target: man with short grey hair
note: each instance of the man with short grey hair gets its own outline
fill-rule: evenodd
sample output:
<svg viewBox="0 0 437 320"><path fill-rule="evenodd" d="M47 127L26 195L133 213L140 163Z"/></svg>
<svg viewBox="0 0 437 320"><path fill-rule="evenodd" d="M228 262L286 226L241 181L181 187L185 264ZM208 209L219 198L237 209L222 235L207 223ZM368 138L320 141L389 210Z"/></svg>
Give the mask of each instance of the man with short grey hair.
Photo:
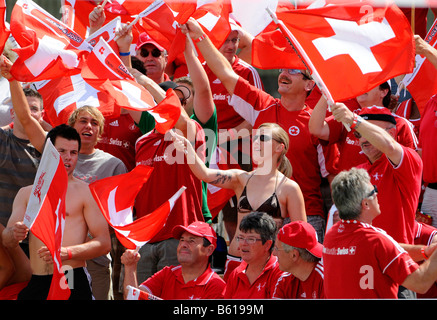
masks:
<svg viewBox="0 0 437 320"><path fill-rule="evenodd" d="M430 258L419 266L401 246L383 230L372 226L372 222L381 212L378 202L378 189L371 184L370 175L363 169L353 168L348 171L343 171L334 178L331 185L333 201L338 209L341 221L335 224L327 233L325 237L323 252L324 272L325 278L324 283L326 299L372 299L379 298L394 299L398 298L399 285L415 292L423 293L427 291L437 278L437 254L433 254L435 247L423 247L423 254Z"/></svg>

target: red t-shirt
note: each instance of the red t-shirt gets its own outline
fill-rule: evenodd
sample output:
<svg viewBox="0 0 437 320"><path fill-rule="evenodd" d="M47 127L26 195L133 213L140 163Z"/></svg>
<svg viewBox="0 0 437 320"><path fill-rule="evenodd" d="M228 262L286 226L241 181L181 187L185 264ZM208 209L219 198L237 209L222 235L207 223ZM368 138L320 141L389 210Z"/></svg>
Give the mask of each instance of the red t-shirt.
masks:
<svg viewBox="0 0 437 320"><path fill-rule="evenodd" d="M323 203L320 190L321 180L321 176L326 176L328 170L324 164L334 163L325 159L327 155L336 153L329 153L323 149L316 137L310 134L308 124L312 110L307 106L298 111L288 111L281 104L280 99L276 99L265 92L256 88L240 77L234 90L234 94L231 98L230 103L238 113L257 129L261 124L270 122L279 124L288 134L290 141L290 146L286 155L290 162L293 170L292 177L299 185L304 196L305 203L305 207L307 215L317 215L324 216L323 207Z"/></svg>
<svg viewBox="0 0 437 320"><path fill-rule="evenodd" d="M218 274L208 267L203 274L194 280L185 283L182 274L182 269L180 265L178 266L167 266L162 269L149 278L140 285L140 289L144 290L165 300L174 300L181 299L185 300L210 299L222 299L224 294L226 283L222 280Z"/></svg>
<svg viewBox="0 0 437 320"><path fill-rule="evenodd" d="M177 225L182 225L187 226L193 222L198 221L204 221L202 213L202 183L191 171L183 155L180 152L177 159L175 149L171 138L158 133L154 130L140 137L136 144L136 161L137 165L146 165L154 168L148 180L140 190L136 198L135 206L137 218L139 218L151 213L173 196L183 185L187 188L176 202L171 212L163 229L151 239L150 243L152 243L172 238L172 228ZM195 147L198 155L204 160L205 158L205 137L204 132L201 127L197 122L193 121L197 128L197 133Z"/></svg>
<svg viewBox="0 0 437 320"><path fill-rule="evenodd" d="M410 148L402 146L403 152L402 158L398 166L394 167L384 153L373 165L369 162L363 164L357 167L366 169L370 176L372 184L377 186L378 192L378 202L380 206L381 214L374 219L372 223L375 227L381 228L397 241L401 243L405 243L414 244L414 239L415 217L418 206L419 196L421 191L421 187L423 166L422 161L418 153Z"/></svg>
<svg viewBox="0 0 437 320"><path fill-rule="evenodd" d="M423 173L423 178L424 182L429 183L437 183L437 111L437 95L434 95L428 102L425 107L422 116L419 135L420 145L422 149L422 157L424 166Z"/></svg>
<svg viewBox="0 0 437 320"><path fill-rule="evenodd" d="M358 221L342 220L330 228L325 237L323 252L325 298L330 299L374 299L378 298L397 299L399 285L405 281L406 277L419 268L417 264L411 258L395 241L382 230Z"/></svg>
<svg viewBox="0 0 437 320"><path fill-rule="evenodd" d="M225 299L271 299L277 282L277 281L281 276L283 272L279 268L276 256L271 255L269 260L263 270L254 283L250 284L246 274L247 263L244 261L229 275L224 296Z"/></svg>
<svg viewBox="0 0 437 320"><path fill-rule="evenodd" d="M284 273L278 280L272 298L275 299L324 299L324 275L323 264L320 260L309 276L305 281L302 281L297 278L289 273Z"/></svg>
<svg viewBox="0 0 437 320"><path fill-rule="evenodd" d="M119 118L113 119L105 120L104 132L96 147L97 148L109 153L123 161L129 172L135 167L135 144L137 139L142 135L140 129L136 126L134 121L129 114L120 114Z"/></svg>

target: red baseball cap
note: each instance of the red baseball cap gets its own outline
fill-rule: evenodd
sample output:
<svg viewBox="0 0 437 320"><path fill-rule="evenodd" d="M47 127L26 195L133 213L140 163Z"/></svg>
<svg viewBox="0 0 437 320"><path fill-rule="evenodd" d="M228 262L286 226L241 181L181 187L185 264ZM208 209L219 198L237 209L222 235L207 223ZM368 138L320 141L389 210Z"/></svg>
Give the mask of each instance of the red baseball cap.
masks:
<svg viewBox="0 0 437 320"><path fill-rule="evenodd" d="M280 229L277 238L282 242L288 245L298 248L305 249L315 256L321 259L322 255L323 245L318 242L316 232L312 225L306 222L302 221L295 221L285 225Z"/></svg>
<svg viewBox="0 0 437 320"><path fill-rule="evenodd" d="M181 235L185 232L187 232L193 235L205 238L211 242L215 249L217 245L217 237L216 233L212 227L208 224L204 222L198 221L191 223L190 225L186 227L181 225L175 226L172 231L173 237L177 239L180 239Z"/></svg>
<svg viewBox="0 0 437 320"><path fill-rule="evenodd" d="M135 50L139 50L142 46L148 43L152 44L161 51L163 51L166 49L160 45L150 37L147 33L144 32L139 35Z"/></svg>
<svg viewBox="0 0 437 320"><path fill-rule="evenodd" d="M384 107L376 106L372 106L370 107L366 107L360 110L359 114L363 119L368 120L377 120L389 122L395 125L396 125L396 120L390 110Z"/></svg>

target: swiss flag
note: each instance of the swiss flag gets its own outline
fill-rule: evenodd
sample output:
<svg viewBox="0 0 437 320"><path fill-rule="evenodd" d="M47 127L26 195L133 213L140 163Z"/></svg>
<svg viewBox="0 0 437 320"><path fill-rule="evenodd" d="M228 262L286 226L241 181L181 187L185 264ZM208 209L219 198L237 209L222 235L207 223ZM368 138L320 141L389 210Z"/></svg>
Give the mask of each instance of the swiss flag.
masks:
<svg viewBox="0 0 437 320"><path fill-rule="evenodd" d="M142 111L147 111L153 115L157 124L156 129L162 133L164 133L175 125L179 118L181 112L179 99L176 100L167 94L168 99L156 105L152 96L144 87L137 83L118 56L106 42L101 37L99 41L95 46L93 50L88 56L81 73L84 79L91 85L98 90L102 90L114 98L117 105L127 109ZM172 90L169 94L173 93L177 99L177 96Z"/></svg>
<svg viewBox="0 0 437 320"><path fill-rule="evenodd" d="M132 210L136 196L143 185L149 178L153 168L147 166L139 165L128 173L101 179L90 184L89 187L105 218L114 230L119 240L123 246L129 249L135 249L147 243L151 239L163 228L172 209L175 203L185 189L183 186L175 195L153 212L137 220L133 221Z"/></svg>
<svg viewBox="0 0 437 320"><path fill-rule="evenodd" d="M4 46L10 34L10 30L7 28L6 23L6 4L5 0L0 0L0 52L3 52L4 48Z"/></svg>
<svg viewBox="0 0 437 320"><path fill-rule="evenodd" d="M67 284L62 268L62 264L60 256L66 214L65 205L65 200L68 184L68 177L65 168L58 152L49 139L48 139L45 146L39 167L36 175L31 194L24 218L24 223L36 237L42 241L50 251L54 261L54 265L53 276L47 300L67 300L70 295L70 290Z"/></svg>
<svg viewBox="0 0 437 320"><path fill-rule="evenodd" d="M101 36L113 49L118 51L118 46L115 41L116 33L121 27L121 18L117 17L103 26L85 39L90 45L94 47L97 43Z"/></svg>
<svg viewBox="0 0 437 320"><path fill-rule="evenodd" d="M409 73L413 70L414 58L414 40L409 23L399 8L393 4L389 4L385 7L371 7L371 2L367 1L339 5L333 4L319 8L303 9L290 11L278 12L278 17L283 24L278 24L282 31L290 38L310 69L317 83L330 101L343 101L357 96L396 76ZM371 15L361 9L364 5L373 11Z"/></svg>
<svg viewBox="0 0 437 320"><path fill-rule="evenodd" d="M67 123L70 116L73 111L85 105L96 107L100 110L105 118L117 117L120 113L120 108L115 105L114 99L105 92L99 91L87 83L82 77L79 70L74 74L69 76L59 77L55 79L35 82L31 85L40 93L43 98L44 110L44 119L53 126Z"/></svg>
<svg viewBox="0 0 437 320"><path fill-rule="evenodd" d="M423 113L426 104L433 95L437 93L437 82L435 79L436 69L428 59L419 55L416 55L416 60L415 67L412 73L406 75L402 81L403 83L411 94L421 114ZM437 19L436 19L424 39L428 43L435 48L437 43Z"/></svg>
<svg viewBox="0 0 437 320"><path fill-rule="evenodd" d="M84 39L30 0L18 0L13 9L11 19L11 33L21 48L13 50L19 55L11 69L11 73L15 79L26 82L52 79L57 77L71 74L78 70L81 58L89 52L92 48Z"/></svg>

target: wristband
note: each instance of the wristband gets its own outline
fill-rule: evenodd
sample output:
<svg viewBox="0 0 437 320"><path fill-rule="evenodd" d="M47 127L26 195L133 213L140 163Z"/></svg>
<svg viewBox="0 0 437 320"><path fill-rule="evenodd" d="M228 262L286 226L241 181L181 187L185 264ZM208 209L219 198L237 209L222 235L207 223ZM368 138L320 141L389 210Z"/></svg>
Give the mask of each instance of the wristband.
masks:
<svg viewBox="0 0 437 320"><path fill-rule="evenodd" d="M67 248L68 259L66 260L71 260L72 258L72 253L70 248Z"/></svg>
<svg viewBox="0 0 437 320"><path fill-rule="evenodd" d="M351 124L350 129L355 129L360 125L363 120L363 118L358 115L354 113L354 117L352 125Z"/></svg>
<svg viewBox="0 0 437 320"><path fill-rule="evenodd" d="M429 258L425 253L425 248L427 247L423 246L420 251L422 255L425 259L426 260L430 259Z"/></svg>
<svg viewBox="0 0 437 320"><path fill-rule="evenodd" d="M119 55L122 56L129 56L130 54L130 52L119 52Z"/></svg>
<svg viewBox="0 0 437 320"><path fill-rule="evenodd" d="M197 43L205 39L206 38L206 34L204 34L198 38L192 41L194 41L194 43Z"/></svg>

